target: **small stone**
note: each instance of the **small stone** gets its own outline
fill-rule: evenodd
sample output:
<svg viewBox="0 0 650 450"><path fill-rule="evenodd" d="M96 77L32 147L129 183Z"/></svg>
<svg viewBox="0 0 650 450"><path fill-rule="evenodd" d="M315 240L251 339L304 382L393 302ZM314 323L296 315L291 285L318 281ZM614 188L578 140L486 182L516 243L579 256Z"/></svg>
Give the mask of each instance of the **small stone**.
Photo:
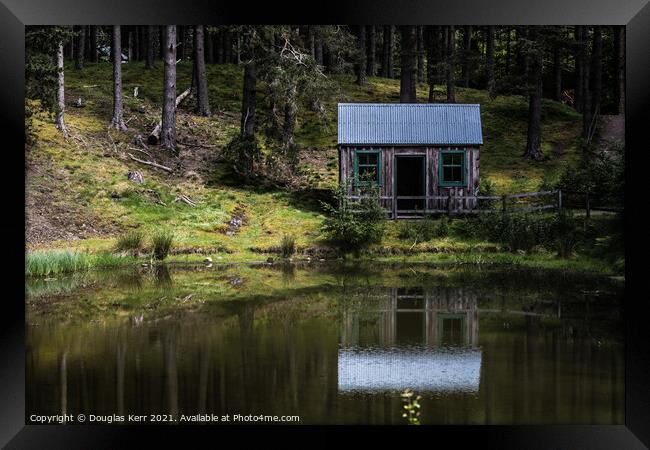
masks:
<svg viewBox="0 0 650 450"><path fill-rule="evenodd" d="M144 178L140 171L129 171L127 175L127 176L129 180L134 182L137 184L144 184Z"/></svg>
<svg viewBox="0 0 650 450"><path fill-rule="evenodd" d="M209 257L204 258L204 262L207 263L212 263L212 261L213 261L211 257L207 256Z"/></svg>

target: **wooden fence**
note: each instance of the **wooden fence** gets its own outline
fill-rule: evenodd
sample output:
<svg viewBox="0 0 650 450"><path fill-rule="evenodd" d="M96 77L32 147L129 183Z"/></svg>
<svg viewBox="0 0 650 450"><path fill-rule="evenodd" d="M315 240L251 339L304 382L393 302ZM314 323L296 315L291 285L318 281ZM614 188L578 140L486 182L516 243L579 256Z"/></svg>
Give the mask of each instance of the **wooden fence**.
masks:
<svg viewBox="0 0 650 450"><path fill-rule="evenodd" d="M441 214L452 215L463 215L489 213L503 213L530 212L562 208L562 193L559 189L558 190L544 191L498 196L470 196L464 195L428 196L398 196L394 197L382 196L378 198L386 207L389 218L421 218L427 215L437 215ZM397 205L399 200L422 200L427 207L420 209L398 209ZM548 199L550 196L551 200L541 204L530 200L534 199ZM362 196L348 196L350 200L357 201L361 200ZM438 205L434 208L428 207L428 205Z"/></svg>

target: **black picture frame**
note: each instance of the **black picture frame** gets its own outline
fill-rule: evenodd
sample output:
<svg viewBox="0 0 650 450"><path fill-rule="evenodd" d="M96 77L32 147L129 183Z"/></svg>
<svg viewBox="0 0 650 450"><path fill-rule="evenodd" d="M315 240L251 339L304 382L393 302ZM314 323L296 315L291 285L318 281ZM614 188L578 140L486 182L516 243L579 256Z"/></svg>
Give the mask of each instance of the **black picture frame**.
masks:
<svg viewBox="0 0 650 450"><path fill-rule="evenodd" d="M382 443L390 432L407 430L410 437L426 438L433 445L453 439L454 446L471 443L490 448L544 448L635 449L650 446L650 380L646 297L641 290L635 295L634 283L641 287L632 269L643 269L642 249L648 240L642 216L647 204L639 174L645 165L644 156L648 152L647 131L650 120L650 7L647 0L606 1L602 0L497 0L417 1L363 0L353 1L333 0L325 3L271 2L256 4L248 2L193 0L178 2L171 0L115 0L108 2L97 0L4 0L0 6L1 116L3 151L1 177L4 213L0 226L4 238L5 266L3 271L2 320L0 343L2 350L0 444L12 448L109 448L151 445L161 441L166 444L187 444L199 434L212 434L213 443L225 443L224 432L245 442L259 433L302 445L314 442L314 432L323 442L338 443L341 436L358 431L368 444ZM24 26L32 24L116 24L268 23L415 24L626 25L626 187L625 212L626 234L626 290L624 312L626 327L625 426L516 426L362 427L246 427L192 427L169 426L162 430L155 426L137 427L131 426L25 425L25 349L24 256L24 169L24 113ZM637 173L636 181L631 176L633 167Z"/></svg>

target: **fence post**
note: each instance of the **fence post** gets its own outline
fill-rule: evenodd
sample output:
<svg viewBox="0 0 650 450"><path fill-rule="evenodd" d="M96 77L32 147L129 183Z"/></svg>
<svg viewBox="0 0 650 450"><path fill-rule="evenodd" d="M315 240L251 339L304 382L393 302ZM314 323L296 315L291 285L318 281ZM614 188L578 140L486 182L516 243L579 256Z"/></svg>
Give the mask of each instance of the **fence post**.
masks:
<svg viewBox="0 0 650 450"><path fill-rule="evenodd" d="M504 195L502 197L502 213L505 214L507 210L507 197L508 196Z"/></svg>
<svg viewBox="0 0 650 450"><path fill-rule="evenodd" d="M452 209L452 198L451 189L449 189L448 194L448 201L447 206L448 212L448 216L451 217Z"/></svg>
<svg viewBox="0 0 650 450"><path fill-rule="evenodd" d="M561 189L558 189L558 210L561 210L562 208L562 193Z"/></svg>
<svg viewBox="0 0 650 450"><path fill-rule="evenodd" d="M585 195L586 205L586 218L589 219L590 217L590 202L589 191L587 190Z"/></svg>

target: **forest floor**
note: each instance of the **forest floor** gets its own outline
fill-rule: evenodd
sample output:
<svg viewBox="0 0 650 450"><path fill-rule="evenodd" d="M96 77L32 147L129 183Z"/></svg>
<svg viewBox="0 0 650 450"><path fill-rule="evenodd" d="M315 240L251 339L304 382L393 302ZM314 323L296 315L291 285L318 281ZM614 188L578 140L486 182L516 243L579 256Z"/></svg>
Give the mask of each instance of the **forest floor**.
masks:
<svg viewBox="0 0 650 450"><path fill-rule="evenodd" d="M66 120L71 135L65 140L45 113L34 117L36 141L26 152L27 249L69 248L92 252L111 251L120 233L137 228L147 235L164 228L175 234L172 260L194 260L207 255L226 261L264 260L275 253L284 234L295 237L299 255L317 258L332 256L320 229L324 218L319 201L338 181L338 159L336 149L336 103L341 102L396 102L399 98L399 81L370 77L366 86L356 86L352 76L332 76L334 89L325 102L325 119L304 107L299 112L295 139L301 150L297 174L283 173L284 185L262 177L243 184L223 155L224 146L239 132L239 111L241 103L241 68L233 65L207 65L211 117L194 116L195 99L189 98L180 108L177 116L178 154L173 154L154 146L138 145L139 138L145 140L161 116L162 64L147 72L141 63L123 64L124 116L129 130L122 132L109 129L112 106L111 64L88 64L83 70L66 67ZM524 96L489 97L486 91L457 88L457 103L480 103L485 143L481 151L481 179L491 179L497 194L536 191L542 183L554 179L567 164L575 164L580 158L580 115L566 105L544 99L542 127L544 161L534 162L522 158L526 142L528 103ZM480 253L482 258L510 259L496 243L463 239L451 236L416 244L399 239L399 224L390 221L384 241L373 248L377 257L440 260ZM191 62L178 64L178 93L191 85ZM560 264L551 253L527 257L533 264L554 266ZM133 158L154 162L172 168L171 172L144 165ZM131 171L139 171L146 182L137 184L127 178ZM418 99L426 102L427 86L418 86ZM602 267L598 261L584 258L586 267ZM270 150L263 148L264 157L271 158ZM261 119L265 113L263 100L260 104ZM80 97L83 107L73 106Z"/></svg>

